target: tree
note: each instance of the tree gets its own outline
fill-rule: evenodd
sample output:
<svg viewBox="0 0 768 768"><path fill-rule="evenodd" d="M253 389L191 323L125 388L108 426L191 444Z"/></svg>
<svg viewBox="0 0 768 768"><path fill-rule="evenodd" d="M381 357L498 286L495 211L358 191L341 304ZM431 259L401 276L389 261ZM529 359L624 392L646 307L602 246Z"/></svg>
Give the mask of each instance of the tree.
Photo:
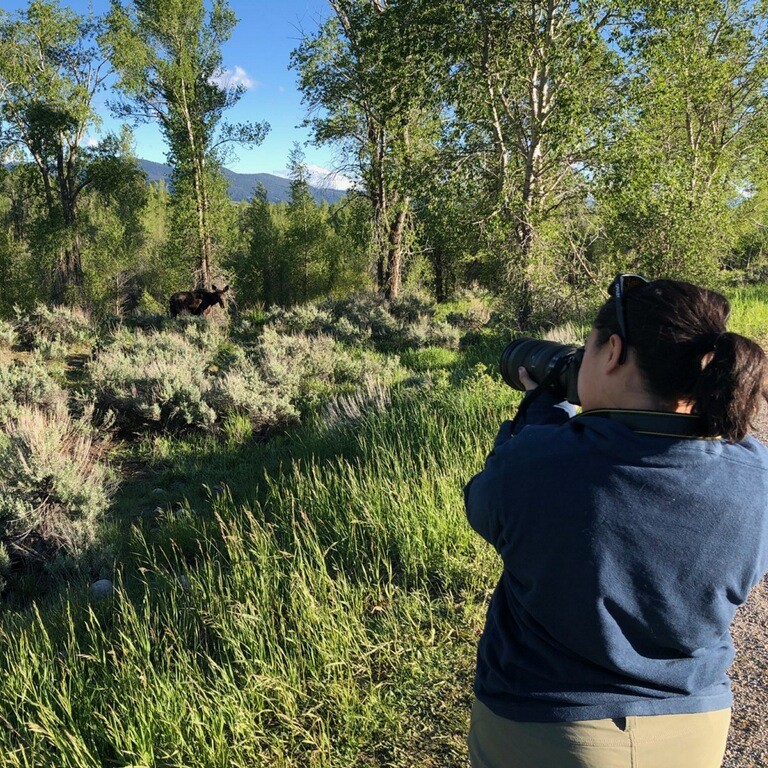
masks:
<svg viewBox="0 0 768 768"><path fill-rule="evenodd" d="M286 234L286 251L295 267L294 272L294 280L296 284L293 294L296 301L305 302L319 295L327 293L329 286L324 263L332 232L327 222L327 213L316 203L311 194L303 152L298 144L294 144L289 157L290 197L287 209L288 223Z"/></svg>
<svg viewBox="0 0 768 768"><path fill-rule="evenodd" d="M251 200L243 214L243 227L247 235L246 249L239 260L230 265L237 279L237 294L245 306L260 301L269 304L278 303L279 284L280 234L274 222L265 187L259 181Z"/></svg>
<svg viewBox="0 0 768 768"><path fill-rule="evenodd" d="M81 221L78 207L81 195L92 179L93 160L104 157L104 151L90 150L84 146L86 134L97 122L92 104L94 96L103 86L107 71L93 40L98 23L59 6L57 0L32 0L27 9L12 16L0 11L0 140L4 146L22 147L26 157L31 157L38 174L44 200L45 218L39 243L44 242L55 252L50 296L56 304L82 298L84 278L81 253Z"/></svg>
<svg viewBox="0 0 768 768"><path fill-rule="evenodd" d="M132 131L124 125L120 136L108 136L99 147L100 153L93 161L89 169L91 181L82 205L86 215L87 227L84 231L89 257L84 267L89 305L98 312L122 313L137 299L142 281L148 282L145 246L147 235L142 219L149 199L147 179L134 154Z"/></svg>
<svg viewBox="0 0 768 768"><path fill-rule="evenodd" d="M668 0L636 3L621 43L630 62L629 103L596 192L612 235L610 244L627 261L653 274L667 274L694 279L711 279L736 241L740 215L751 208L745 200L765 178L761 168L766 135L768 67L766 2L736 3L731 0L698 0L694 4Z"/></svg>
<svg viewBox="0 0 768 768"><path fill-rule="evenodd" d="M389 298L396 296L401 288L405 234L411 212L411 175L415 161L425 144L429 146L436 136L437 125L429 109L435 102L429 81L421 76L413 55L420 31L411 18L408 3L379 0L329 0L335 15L312 37L306 37L292 55L292 65L299 70L299 85L312 116L306 121L313 129L316 143L337 143L344 153L346 170L359 179L370 203L376 254L377 287Z"/></svg>
<svg viewBox="0 0 768 768"><path fill-rule="evenodd" d="M218 176L224 148L235 143L254 146L261 142L269 129L267 122L235 124L222 122L223 113L236 103L243 93L243 86L224 86L219 83L223 74L221 47L229 38L236 23L235 15L225 0L126 0L112 0L107 30L102 39L118 76L117 87L125 97L112 105L116 114L137 123L154 120L159 124L168 144L168 159L173 168L174 199L183 205L182 196L186 191L192 201L194 212L194 230L198 248L196 282L210 289L214 257L214 239L211 220L210 188Z"/></svg>
<svg viewBox="0 0 768 768"><path fill-rule="evenodd" d="M477 186L478 222L497 239L498 244L507 254L506 270L517 297L519 322L524 325L533 311L535 251L544 224L565 205L586 198L588 182L617 108L615 84L619 66L618 56L610 47L607 31L617 11L610 2L555 0L499 3L488 0L444 0L442 11L453 19L450 26L435 24L433 33L443 53L451 141L462 163L469 165Z"/></svg>

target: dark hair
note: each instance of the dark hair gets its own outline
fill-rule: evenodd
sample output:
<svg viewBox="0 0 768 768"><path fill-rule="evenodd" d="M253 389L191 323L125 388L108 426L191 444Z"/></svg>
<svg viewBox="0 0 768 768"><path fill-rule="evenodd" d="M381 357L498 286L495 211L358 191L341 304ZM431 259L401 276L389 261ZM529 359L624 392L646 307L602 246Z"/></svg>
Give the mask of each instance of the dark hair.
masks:
<svg viewBox="0 0 768 768"><path fill-rule="evenodd" d="M760 406L761 397L768 401L768 364L765 353L757 343L743 336L725 331L730 309L728 299L716 292L677 280L657 280L626 291L623 299L629 351L634 353L637 364L650 392L664 403L674 403L681 399L693 402L693 411L703 417L706 437L721 436L738 442L745 436ZM595 323L598 345L604 344L612 334L619 333L614 299L610 298L599 310Z"/></svg>

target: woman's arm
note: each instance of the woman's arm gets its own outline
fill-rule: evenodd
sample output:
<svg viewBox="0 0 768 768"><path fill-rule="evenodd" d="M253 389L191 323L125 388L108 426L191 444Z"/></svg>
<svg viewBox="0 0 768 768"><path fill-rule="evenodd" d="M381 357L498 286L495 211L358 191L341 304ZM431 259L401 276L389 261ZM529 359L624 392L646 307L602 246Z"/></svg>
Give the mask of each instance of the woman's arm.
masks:
<svg viewBox="0 0 768 768"><path fill-rule="evenodd" d="M498 549L502 523L500 511L502 506L509 510L509 500L504 497L503 485L505 472L505 457L497 455L497 450L526 427L565 424L575 413L577 408L546 390L538 391L526 373L527 383L521 371L521 380L527 386L529 382L533 386L528 388L523 403L528 402L519 419L503 421L494 441L494 446L486 459L484 469L470 480L464 488L465 509L470 526L487 541Z"/></svg>

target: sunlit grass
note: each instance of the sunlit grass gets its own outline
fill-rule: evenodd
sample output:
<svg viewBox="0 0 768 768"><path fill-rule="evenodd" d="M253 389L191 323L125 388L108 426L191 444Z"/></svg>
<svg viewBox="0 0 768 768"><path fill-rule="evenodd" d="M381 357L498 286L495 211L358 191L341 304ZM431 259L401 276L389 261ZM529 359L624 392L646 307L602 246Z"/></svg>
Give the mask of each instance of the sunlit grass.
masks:
<svg viewBox="0 0 768 768"><path fill-rule="evenodd" d="M114 599L90 603L86 584L75 583L45 605L0 617L0 754L8 767L152 766L195 768L249 766L390 766L463 767L476 644L498 564L491 550L466 526L461 488L481 467L499 422L510 416L519 396L499 382L497 362L510 333L483 331L467 349L449 353L427 349L410 355L409 366L425 375L398 384L392 391L341 403L332 416L320 411L301 427L262 442L235 421L222 434L180 438L159 435L135 449L150 460L151 477L126 483L115 507L112 532L121 562ZM768 289L755 286L728 291L733 304L732 330L768 340ZM567 324L548 333L561 342L581 343L588 328Z"/></svg>
<svg viewBox="0 0 768 768"><path fill-rule="evenodd" d="M62 602L30 615L6 616L0 628L0 695L7 706L0 729L0 748L7 766L411 766L463 766L475 646L494 569L492 555L465 523L461 488L481 466L499 421L509 413L515 395L478 370L469 372L461 385L396 392L388 409L363 414L357 421L329 426L318 422L264 445L253 444L227 459L236 470L223 493L166 521L162 531L133 527L129 543L137 573L108 602L91 605L73 588ZM221 445L215 461L224 461L227 448Z"/></svg>
<svg viewBox="0 0 768 768"><path fill-rule="evenodd" d="M731 304L731 316L728 326L730 330L755 339L768 344L768 284L756 284L726 290L726 294Z"/></svg>

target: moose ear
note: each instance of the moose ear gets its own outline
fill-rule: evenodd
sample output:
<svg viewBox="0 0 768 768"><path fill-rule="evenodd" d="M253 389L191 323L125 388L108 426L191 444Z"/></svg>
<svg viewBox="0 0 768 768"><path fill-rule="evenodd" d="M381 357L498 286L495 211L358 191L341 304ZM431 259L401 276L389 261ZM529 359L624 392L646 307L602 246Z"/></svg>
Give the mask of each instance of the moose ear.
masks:
<svg viewBox="0 0 768 768"><path fill-rule="evenodd" d="M229 285L227 285L222 289L221 293L226 293L229 289Z"/></svg>
<svg viewBox="0 0 768 768"><path fill-rule="evenodd" d="M219 291L219 290L215 284L212 284L212 290L218 293Z"/></svg>

